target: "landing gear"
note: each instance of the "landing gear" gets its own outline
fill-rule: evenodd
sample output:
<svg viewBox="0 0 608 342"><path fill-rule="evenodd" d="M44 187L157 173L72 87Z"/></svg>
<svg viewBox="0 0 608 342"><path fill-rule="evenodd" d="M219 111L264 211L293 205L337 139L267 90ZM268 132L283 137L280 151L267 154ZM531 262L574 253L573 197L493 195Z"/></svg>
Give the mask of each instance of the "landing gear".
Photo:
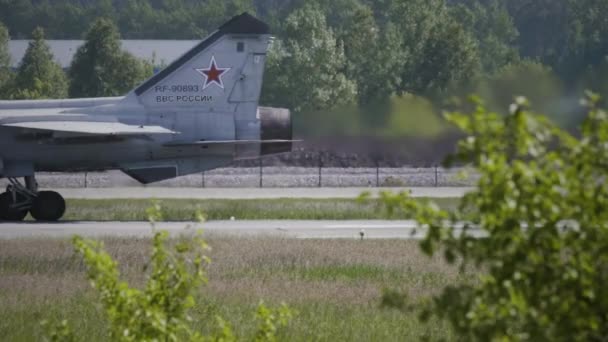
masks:
<svg viewBox="0 0 608 342"><path fill-rule="evenodd" d="M25 186L14 178L8 178L11 184L7 188L6 192L0 194L0 221L22 221L29 211L33 218L38 221L57 221L64 215L66 206L64 198L58 193L51 191L39 191L34 176L25 176Z"/></svg>
<svg viewBox="0 0 608 342"><path fill-rule="evenodd" d="M23 205L26 200L23 196L17 193L5 192L0 195L0 220L5 221L21 221L24 219L28 212L27 208L24 208Z"/></svg>
<svg viewBox="0 0 608 342"><path fill-rule="evenodd" d="M30 211L31 216L38 221L57 221L64 215L66 207L65 201L59 193L51 191L40 191L34 201Z"/></svg>

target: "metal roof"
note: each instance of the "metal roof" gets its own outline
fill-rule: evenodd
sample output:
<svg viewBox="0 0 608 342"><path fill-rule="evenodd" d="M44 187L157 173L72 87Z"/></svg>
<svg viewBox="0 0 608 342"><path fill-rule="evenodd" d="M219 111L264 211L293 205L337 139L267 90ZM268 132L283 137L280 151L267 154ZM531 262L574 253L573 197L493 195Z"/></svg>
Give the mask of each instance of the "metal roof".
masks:
<svg viewBox="0 0 608 342"><path fill-rule="evenodd" d="M122 48L140 59L153 60L156 66L167 65L195 46L201 40L121 40ZM68 68L74 55L79 47L84 44L84 40L46 40L53 55L62 68ZM17 68L21 61L29 44L30 40L10 40L8 43L9 52L11 56L11 64L13 68Z"/></svg>

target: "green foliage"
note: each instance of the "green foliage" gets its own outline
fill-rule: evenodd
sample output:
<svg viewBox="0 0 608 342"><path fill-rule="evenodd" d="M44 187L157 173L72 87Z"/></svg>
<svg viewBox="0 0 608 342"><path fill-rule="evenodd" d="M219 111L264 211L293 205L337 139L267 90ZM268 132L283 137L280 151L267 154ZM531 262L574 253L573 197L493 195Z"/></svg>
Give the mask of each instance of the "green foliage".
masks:
<svg viewBox="0 0 608 342"><path fill-rule="evenodd" d="M382 297L380 305L382 307L392 308L404 311L408 309L409 305L408 303L407 294L397 290L391 289L384 289L382 293Z"/></svg>
<svg viewBox="0 0 608 342"><path fill-rule="evenodd" d="M44 31L40 28L36 28L32 34L32 39L17 71L14 81L11 85L12 91L11 97L17 99L63 98L67 97L68 82L65 74L58 63L56 63L49 47L44 40Z"/></svg>
<svg viewBox="0 0 608 342"><path fill-rule="evenodd" d="M257 331L253 341L260 342L266 341L273 342L277 341L276 335L279 328L287 326L292 317L292 311L284 304L279 308L274 310L268 308L261 303L259 304L256 314L256 317L259 323Z"/></svg>
<svg viewBox="0 0 608 342"><path fill-rule="evenodd" d="M138 60L127 52L121 50L120 43L120 36L116 27L109 19L98 19L91 27L86 36L86 43L77 50L69 70L70 84L69 93L71 97L90 97L115 96L124 94L151 74L150 66Z"/></svg>
<svg viewBox="0 0 608 342"><path fill-rule="evenodd" d="M231 17L244 11L256 14L269 23L282 40L288 38L281 32L287 17L305 5L313 5L323 12L328 24L349 48L343 33L348 35L354 19L362 19L350 35L357 35L358 39L371 38L369 32L363 32L371 25L377 27L381 37L387 24L397 24L403 37L402 42L409 47L404 50L384 47L375 40L369 40L365 49L358 51L362 55L381 53L396 54L405 63L416 63L418 55L400 55L419 51L433 32L433 28L453 21L464 28L468 35L474 36L484 71L491 73L508 63L516 62L519 55L548 65L558 72L561 77L575 77L588 66L596 66L608 53L608 45L604 38L608 32L608 21L605 15L608 4L602 0L429 0L386 0L380 1L358 0L316 0L312 1L294 0L285 1L269 0L155 0L99 1L47 0L42 1L22 0L0 0L0 21L6 24L13 36L19 39L27 38L36 26L42 26L52 39L79 39L91 23L102 17L111 18L123 36L129 39L200 39ZM361 8L368 8L373 14L374 23L361 16Z"/></svg>
<svg viewBox="0 0 608 342"><path fill-rule="evenodd" d="M12 71L10 69L10 57L8 49L8 42L10 39L8 31L4 25L0 21L0 98L4 98L7 97L7 85L12 81L13 75Z"/></svg>
<svg viewBox="0 0 608 342"><path fill-rule="evenodd" d="M608 10L608 2L595 0L567 0L566 15L566 19L559 24L566 26L566 47L555 47L560 53L556 53L551 61L556 69L567 78L572 79L578 78L580 73L584 68L601 64L606 56L608 56L608 43L605 38L608 34L608 20L605 15Z"/></svg>
<svg viewBox="0 0 608 342"><path fill-rule="evenodd" d="M77 340L74 334L69 325L67 320L63 320L60 322L54 322L52 323L46 320L41 322L41 324L46 331L47 340L51 342L76 342Z"/></svg>
<svg viewBox="0 0 608 342"><path fill-rule="evenodd" d="M103 252L102 243L75 237L73 242L76 252L83 257L87 266L87 275L92 284L98 291L110 325L109 332L111 340L135 341L159 339L167 341L178 341L187 338L199 338L189 327L190 316L186 312L195 305L193 291L205 280L204 266L208 259L202 253L208 248L199 235L190 241L183 241L176 245L173 253L169 253L164 245L168 236L168 232L156 232L153 241L153 248L150 265L151 270L145 290L130 288L128 284L119 280L118 266L107 253Z"/></svg>
<svg viewBox="0 0 608 342"><path fill-rule="evenodd" d="M185 2L177 0L167 1L160 1L156 8L152 2L135 0L128 0L118 15L117 24L121 32L127 33L129 37L138 38L173 38L184 37L201 39L211 29L209 23L204 23L202 19L206 16L215 15L225 16L223 6L220 13L215 13L216 8L212 5L208 6L198 5L187 6Z"/></svg>
<svg viewBox="0 0 608 342"><path fill-rule="evenodd" d="M199 286L207 281L204 266L211 261L203 254L208 250L208 246L199 233L192 237L179 239L169 251L167 244L168 232L160 231L154 233L152 253L149 264L145 267L150 269L145 289L131 288L126 281L121 281L117 263L104 251L102 242L84 239L76 235L72 240L76 253L82 256L87 267L87 277L98 293L109 324L108 339L117 341L237 341L228 323L217 317L218 330L214 336L204 336L190 327L192 320L189 312L196 304L194 295ZM259 322L258 329L255 336L255 341L275 341L278 329L287 325L292 313L285 305L276 310L268 308L261 302L255 315ZM44 322L51 341L73 341L74 336L66 320L54 325ZM150 221L154 230L154 223L162 218L162 209L157 202L148 211ZM199 221L203 220L202 215L198 214Z"/></svg>
<svg viewBox="0 0 608 342"><path fill-rule="evenodd" d="M605 14L608 9L608 3L600 0L566 0L562 1L546 0L513 0L506 3L516 26L520 33L518 44L519 49L522 56L538 60L552 67L563 78L567 80L577 80L584 68L593 67L601 63L608 54L608 44L604 38L608 33L608 21Z"/></svg>
<svg viewBox="0 0 608 342"><path fill-rule="evenodd" d="M579 82L579 87L583 89L587 88L592 89L599 94L602 98L602 104L605 104L608 97L608 55L604 58L603 62L593 67L588 67L583 76Z"/></svg>
<svg viewBox="0 0 608 342"><path fill-rule="evenodd" d="M445 90L450 83L464 81L473 78L479 68L477 45L472 36L456 21L450 15L446 2L442 0L393 0L388 10L390 14L389 20L395 24L400 35L403 49L401 53L404 57L399 67L396 71L400 78L399 91L419 94L429 92Z"/></svg>
<svg viewBox="0 0 608 342"><path fill-rule="evenodd" d="M38 1L24 0L20 1L0 0L0 20L7 24L16 37L24 38L37 26L43 26L50 36L56 39L73 39L80 38L81 34L86 31L90 23L101 17L112 18L124 35L131 39L199 39L230 17L245 11L255 14L255 9L251 1L243 0L208 0L202 1L180 0L131 0L116 2L110 0L88 1L59 0L49 1Z"/></svg>
<svg viewBox="0 0 608 342"><path fill-rule="evenodd" d="M284 30L286 38L274 44L268 58L268 62L266 70L266 80L263 92L263 101L276 105L285 106L297 112L330 108L338 105L352 103L356 98L356 85L345 76L346 60L342 44L336 40L332 29L327 27L325 16L317 6L307 5L295 11L287 18Z"/></svg>
<svg viewBox="0 0 608 342"><path fill-rule="evenodd" d="M8 42L10 39L8 31L4 25L0 22L0 67L3 68L2 71L5 72L5 68L10 68L10 55L8 49Z"/></svg>
<svg viewBox="0 0 608 342"><path fill-rule="evenodd" d="M519 34L507 9L503 2L498 0L489 0L482 2L475 0L460 4L455 5L452 9L452 15L469 31L473 34L479 46L480 58L484 72L489 73L493 73L505 65L516 62L519 58L516 42Z"/></svg>
<svg viewBox="0 0 608 342"><path fill-rule="evenodd" d="M370 104L387 98L394 94L399 83L399 79L394 71L400 64L400 40L394 25L389 25L382 31L376 24L372 9L366 6L360 5L346 15L342 22L338 35L343 42L347 64L346 72L347 78L355 81L357 86L359 103L363 105Z"/></svg>
<svg viewBox="0 0 608 342"><path fill-rule="evenodd" d="M527 101L521 97L512 107L509 116L487 111L480 102L471 114L452 113L446 117L467 135L458 143L458 151L451 161L468 163L480 173L478 187L464 197L458 210L451 212L440 209L431 203L421 204L404 194L383 194L389 212L404 211L415 215L421 228L427 230L427 236L421 243L422 250L430 255L442 252L448 262L460 264L461 270L472 267L483 270L482 275L477 281L447 287L433 301L425 318L431 314L448 319L459 336L465 340L526 340L577 341L600 340L608 335L608 298L603 294L608 278L608 231L606 227L608 220L608 183L604 181L608 156L605 147L608 142L608 113L595 107L598 97L591 94L586 101L590 113L582 125L579 138L562 131L544 117L529 112ZM481 232L487 237L474 239L472 232Z"/></svg>
<svg viewBox="0 0 608 342"><path fill-rule="evenodd" d="M521 56L525 58L538 59L543 63L552 64L552 60L555 60L557 55L564 51L565 42L567 35L568 26L566 18L566 14L570 1L540 0L510 0L505 3L516 27L519 33L517 44Z"/></svg>
<svg viewBox="0 0 608 342"><path fill-rule="evenodd" d="M473 38L458 22L449 21L434 28L427 41L415 59L412 74L403 79L404 90L418 93L441 92L446 90L452 83L465 83L475 78L479 71L480 67L477 44Z"/></svg>

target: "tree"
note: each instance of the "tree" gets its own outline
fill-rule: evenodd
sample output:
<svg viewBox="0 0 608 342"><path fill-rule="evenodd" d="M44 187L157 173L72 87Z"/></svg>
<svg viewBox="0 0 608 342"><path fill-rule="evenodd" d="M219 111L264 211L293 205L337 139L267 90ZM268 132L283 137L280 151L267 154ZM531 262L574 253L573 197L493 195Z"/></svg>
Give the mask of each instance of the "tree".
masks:
<svg viewBox="0 0 608 342"><path fill-rule="evenodd" d="M48 15L48 23L45 27L46 36L55 39L72 39L77 37L80 38L81 34L86 31L92 19L86 15L86 8L73 1L67 0L54 0L43 9L47 17Z"/></svg>
<svg viewBox="0 0 608 342"><path fill-rule="evenodd" d="M403 93L408 92L419 94L446 90L450 83L464 81L474 78L479 68L479 61L476 41L462 26L451 17L446 4L444 0L392 0L389 5L390 11L390 21L397 27L401 37L402 45L402 63L396 71L400 78L399 92Z"/></svg>
<svg viewBox="0 0 608 342"><path fill-rule="evenodd" d="M118 31L115 25L108 19L100 19L95 22L87 33L85 44L78 49L72 62L68 73L71 81L69 91L70 97L93 97L122 95L134 87L152 73L150 68L130 54L121 50Z"/></svg>
<svg viewBox="0 0 608 342"><path fill-rule="evenodd" d="M591 94L585 102L589 105L589 114L582 126L578 138L557 128L547 119L529 111L525 99L519 99L511 108L510 115L501 115L487 111L481 104L470 114L453 113L446 117L467 135L458 145L458 151L452 160L475 167L480 176L476 189L464 196L458 209L453 212L444 211L429 203L421 205L404 194L395 195L385 194L384 198L390 210L403 210L414 216L427 235L420 247L430 255L442 252L448 262L459 264L462 272L473 266L479 273L479 278L446 287L431 303L425 316L432 314L448 320L461 340L591 341L604 339L608 334L608 297L604 294L608 276L608 210L608 182L604 181L608 164L608 113L595 107L597 97Z"/></svg>
<svg viewBox="0 0 608 342"><path fill-rule="evenodd" d="M33 5L31 0L14 1L0 0L0 21L6 25L13 39L22 39L31 33L35 27L33 15L34 11Z"/></svg>
<svg viewBox="0 0 608 342"><path fill-rule="evenodd" d="M431 32L421 50L421 54L414 60L412 73L405 80L406 89L419 93L425 94L445 91L447 87L455 83L465 83L475 78L479 72L480 64L477 45L473 37L459 24L449 19L446 23L436 26Z"/></svg>
<svg viewBox="0 0 608 342"><path fill-rule="evenodd" d="M130 37L138 39L146 38L150 32L156 32L160 27L157 13L148 1L126 0L117 21L117 24L123 34L128 33ZM161 35L157 38L165 38L165 35Z"/></svg>
<svg viewBox="0 0 608 342"><path fill-rule="evenodd" d="M356 86L354 82L348 79L345 74L346 66L346 60L342 44L336 40L332 29L327 27L324 15L316 6L307 5L295 11L287 18L285 26L285 39L280 42L276 42L268 57L267 74L264 90L263 102L268 104L285 106L297 112L325 109L354 102L356 98Z"/></svg>
<svg viewBox="0 0 608 342"><path fill-rule="evenodd" d="M0 22L0 98L3 98L7 96L7 86L10 82L12 80L13 74L10 68L10 57L8 49L8 45L9 37L8 31L4 25Z"/></svg>
<svg viewBox="0 0 608 342"><path fill-rule="evenodd" d="M8 31L4 25L0 22L0 67L5 68L9 68L10 66L10 55L8 49L8 42L10 39Z"/></svg>
<svg viewBox="0 0 608 342"><path fill-rule="evenodd" d="M602 98L602 104L605 105L608 98L608 82L605 81L608 80L608 54L602 63L596 66L587 68L583 76L579 82L582 82L579 86L580 89L592 89L599 94Z"/></svg>
<svg viewBox="0 0 608 342"><path fill-rule="evenodd" d="M503 2L499 2L499 0L486 0L484 4L477 0L473 1L469 1L463 4L458 4L452 8L452 16L466 28L475 38L479 45L479 54L484 73L491 73L508 64L516 62L519 58L519 54L516 46L517 38L519 34Z"/></svg>
<svg viewBox="0 0 608 342"><path fill-rule="evenodd" d="M32 40L29 44L25 54L17 71L12 87L14 87L13 98L24 99L53 98L65 98L67 94L68 85L66 76L59 64L55 62L49 48L44 39L44 31L40 28L36 28L32 34Z"/></svg>
<svg viewBox="0 0 608 342"><path fill-rule="evenodd" d="M585 68L600 65L608 55L608 43L605 38L608 34L608 19L605 12L608 11L608 2L599 0L568 0L566 29L567 27L567 36L566 48L563 54L557 57L555 63L555 67L566 79L576 79Z"/></svg>
<svg viewBox="0 0 608 342"><path fill-rule="evenodd" d="M565 40L567 36L567 1L541 0L512 0L505 3L510 14L519 33L518 40L518 45L521 56L525 58L538 59L544 64L555 65L551 61L561 54L566 47Z"/></svg>
<svg viewBox="0 0 608 342"><path fill-rule="evenodd" d="M388 98L395 92L399 79L395 71L399 64L400 60L399 56L401 47L399 39L394 26L388 25L382 32L376 24L372 10L368 6L359 5L344 19L339 35L343 42L347 64L346 72L347 78L355 81L357 85L359 103L363 105L375 103Z"/></svg>

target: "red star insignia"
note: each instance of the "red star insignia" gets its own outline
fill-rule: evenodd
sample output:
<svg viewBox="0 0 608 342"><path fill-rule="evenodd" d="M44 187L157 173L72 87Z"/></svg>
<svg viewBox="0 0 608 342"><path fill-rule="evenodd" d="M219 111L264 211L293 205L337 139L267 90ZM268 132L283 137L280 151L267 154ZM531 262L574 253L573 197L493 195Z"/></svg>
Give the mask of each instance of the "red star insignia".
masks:
<svg viewBox="0 0 608 342"><path fill-rule="evenodd" d="M221 68L217 66L214 55L212 57L208 68L194 69L203 76L204 76L206 80L203 89L205 89L212 84L215 84L224 90L223 80L222 82L222 76L232 68Z"/></svg>

